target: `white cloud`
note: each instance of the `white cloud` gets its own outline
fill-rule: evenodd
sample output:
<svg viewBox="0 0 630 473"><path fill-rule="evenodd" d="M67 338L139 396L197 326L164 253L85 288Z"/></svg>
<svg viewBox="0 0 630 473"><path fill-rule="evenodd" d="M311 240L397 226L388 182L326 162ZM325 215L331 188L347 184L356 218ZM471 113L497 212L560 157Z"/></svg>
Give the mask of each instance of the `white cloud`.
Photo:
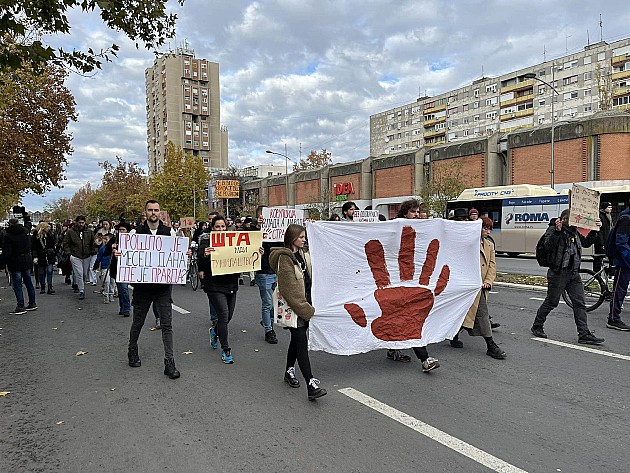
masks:
<svg viewBox="0 0 630 473"><path fill-rule="evenodd" d="M604 39L611 41L630 36L630 12L622 0L605 2L536 0L518 3L497 0L462 2L435 0L418 2L412 0L359 2L346 0L314 0L225 1L187 0L183 7L171 6L178 15L178 38L168 43L173 49L186 39L197 55L220 63L222 104L221 122L229 128L230 163L243 166L261 163L285 164L263 152L268 148L283 152L285 143L292 158L326 146L336 162L363 159L369 154L369 115L415 100L419 93L437 94L471 82L482 75L493 76L543 61L543 50L548 59L583 49L589 31L591 43L599 39L599 11L604 15ZM115 42L121 46L119 57L103 65L103 70L89 78L71 75L67 83L77 100L80 121L72 126L75 152L68 162L66 188L51 192L45 198L27 197L24 202L34 210L53 199L70 193L88 180L97 186L102 172L97 163L117 155L146 167L146 132L144 71L155 59L151 52L143 50L117 32L108 31L97 16L73 11L68 17L73 24L72 34L53 39L65 47L106 47Z"/></svg>

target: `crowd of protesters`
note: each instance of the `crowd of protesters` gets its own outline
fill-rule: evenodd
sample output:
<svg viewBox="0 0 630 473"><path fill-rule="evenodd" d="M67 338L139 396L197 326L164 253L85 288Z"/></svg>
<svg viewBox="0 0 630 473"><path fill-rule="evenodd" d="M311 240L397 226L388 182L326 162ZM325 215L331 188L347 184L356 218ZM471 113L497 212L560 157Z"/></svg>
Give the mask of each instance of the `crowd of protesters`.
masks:
<svg viewBox="0 0 630 473"><path fill-rule="evenodd" d="M85 300L88 286L108 305L118 299L119 315L132 318L128 348L129 367L141 367L138 340L151 305L156 319L155 328L161 328L164 350L164 374L173 380L180 376L173 356L172 284L135 284L132 299L129 284L117 281L117 259L120 234L131 233L189 237L191 241L190 257L197 259L199 277L208 301L210 324L210 344L213 349L221 348L221 360L227 364L234 364L234 358L229 341L229 324L234 314L239 286L244 283L242 274L213 275L210 262L214 251L208 235L212 232L261 230L263 224L262 207L257 208L256 216L233 219L211 212L207 221L195 223L194 228L181 228L177 221L170 228L160 220L160 204L153 200L148 200L143 213L134 221L113 222L107 219L91 223L83 216L58 224L41 222L29 232L17 219L10 219L7 229L0 229L0 267L8 266L17 303L11 314L20 315L37 309L36 288L42 295L55 296L54 273L58 271L80 300ZM562 290L566 290L571 298L580 343L600 345L605 339L595 337L588 328L584 302L584 292L579 274L582 247L594 244L598 253L602 252L609 234L614 231L615 254L610 258L616 267L607 327L630 332L621 319L621 307L627 292L630 275L630 207L626 208L615 223L610 217L610 203L602 203L601 232L594 231L584 236L568 225L568 209L550 222L545 238L545 248L549 253L548 287L547 296L536 314L531 330L536 337L547 338L543 325L549 312L557 307ZM312 270L305 227L293 224L286 229L284 242L266 243L260 248L261 270L249 275L250 284L258 286L261 300L261 324L267 344L278 344L274 324L272 296L277 286L298 318L297 328L291 328L283 380L292 388L300 387L295 368L296 361L306 383L309 401L327 394L313 374L308 354L308 328L310 319L317 314L311 300ZM500 325L491 322L488 296L496 275L495 247L491 236L493 220L473 209L452 210L448 218L454 221L481 220L480 247L480 272L482 284L460 328L471 336L482 336L486 342L488 356L502 361L508 356L493 339L492 330ZM430 215L417 199L409 199L401 204L396 219L427 219ZM427 347L414 347L413 351L421 363L424 373L440 367L439 361L429 355ZM339 215L333 213L329 221L352 222L358 207L354 202L345 202ZM411 357L397 349L387 350L387 359L398 362L411 362ZM464 347L457 333L449 343L454 348ZM596 265L601 266L601 258L596 258ZM25 301L23 285L28 293Z"/></svg>

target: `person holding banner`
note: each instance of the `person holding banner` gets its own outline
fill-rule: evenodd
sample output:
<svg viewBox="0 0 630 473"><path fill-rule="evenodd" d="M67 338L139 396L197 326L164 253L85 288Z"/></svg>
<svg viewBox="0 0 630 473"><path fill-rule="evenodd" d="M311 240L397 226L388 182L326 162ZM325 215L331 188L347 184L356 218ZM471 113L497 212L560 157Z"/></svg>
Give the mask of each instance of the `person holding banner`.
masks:
<svg viewBox="0 0 630 473"><path fill-rule="evenodd" d="M357 206L354 202L350 201L343 203L342 210L342 220L350 222L354 221L353 220L354 212L355 210L359 210Z"/></svg>
<svg viewBox="0 0 630 473"><path fill-rule="evenodd" d="M138 340L151 304L155 305L159 314L162 331L162 337L164 349L164 374L171 379L179 378L180 374L175 365L173 349L172 313L172 284L140 283L134 283L134 290L132 302L133 310L133 320L131 325L128 352L129 367L140 367L141 363L138 352ZM146 221L135 228L135 234L147 234L169 236L175 236L175 232L160 220L160 204L154 200L148 200L145 205Z"/></svg>
<svg viewBox="0 0 630 473"><path fill-rule="evenodd" d="M109 267L111 279L117 280L117 269L118 263L116 253L121 233L129 233L131 229L131 225L123 220L116 226L117 235L108 242L104 251L104 256L111 256ZM119 315L126 317L130 317L131 305L128 283L123 283L116 281L116 286L118 290L119 310Z"/></svg>
<svg viewBox="0 0 630 473"><path fill-rule="evenodd" d="M298 315L297 322L297 328L289 328L291 335L291 340L288 348L284 379L290 387L298 388L300 384L295 375L295 370L294 366L296 361L307 384L308 401L313 401L327 394L326 390L320 387L320 381L313 377L308 352L308 346L307 333L310 319L315 313L311 297L312 275L312 268L310 255L305 247L306 237L306 228L300 225L292 224L286 229L284 240L284 248L273 249L269 258L270 264L277 274L278 282L278 289L294 313Z"/></svg>

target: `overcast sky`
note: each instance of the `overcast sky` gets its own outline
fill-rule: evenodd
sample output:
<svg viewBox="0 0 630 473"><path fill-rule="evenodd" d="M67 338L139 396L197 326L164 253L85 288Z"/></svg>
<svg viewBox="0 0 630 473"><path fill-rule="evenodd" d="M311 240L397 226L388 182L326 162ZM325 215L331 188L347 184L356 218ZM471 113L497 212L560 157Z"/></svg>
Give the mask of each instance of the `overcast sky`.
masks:
<svg viewBox="0 0 630 473"><path fill-rule="evenodd" d="M264 152L268 148L282 153L286 142L289 156L297 160L313 149L330 149L334 163L363 159L369 155L369 115L413 101L421 94L435 95L469 83L482 76L494 76L544 61L544 50L547 60L584 49L589 31L591 44L600 40L599 14L603 21L603 39L609 42L630 36L630 9L626 0L588 1L511 0L455 1L421 0L378 1L294 0L253 2L233 0L187 0L182 8L171 2L178 17L177 38L170 41L171 50L187 41L198 57L220 63L221 100L221 123L229 129L229 163L241 167L258 164L285 164ZM154 53L136 47L122 35L106 29L97 17L74 11L69 16L72 26L70 35L53 38L52 45L68 48L102 48L114 42L121 46L118 59L103 65L102 71L88 78L72 74L66 83L76 98L79 120L72 127L74 154L69 158L64 189L55 189L42 197L26 195L23 201L29 211L42 210L46 203L69 196L88 181L98 187L103 173L97 162L121 156L124 160L137 162L147 170L144 69L152 65Z"/></svg>

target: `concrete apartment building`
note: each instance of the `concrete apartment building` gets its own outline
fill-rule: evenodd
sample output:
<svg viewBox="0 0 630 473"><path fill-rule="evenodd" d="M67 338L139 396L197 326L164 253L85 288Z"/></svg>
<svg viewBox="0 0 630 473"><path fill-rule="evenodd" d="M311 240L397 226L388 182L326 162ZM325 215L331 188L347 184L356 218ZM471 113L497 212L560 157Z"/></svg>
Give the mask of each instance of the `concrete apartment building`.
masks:
<svg viewBox="0 0 630 473"><path fill-rule="evenodd" d="M194 50L182 46L175 51L156 57L153 66L145 70L146 96L148 161L149 173L160 171L164 163L166 146L169 140L184 150L202 158L203 163L211 170L228 168L228 133L226 128L221 126L220 115L219 64L208 60L195 58Z"/></svg>
<svg viewBox="0 0 630 473"><path fill-rule="evenodd" d="M280 175L285 175L285 166L273 165L257 165L253 166L245 167L241 169L241 175L246 178L262 178Z"/></svg>
<svg viewBox="0 0 630 473"><path fill-rule="evenodd" d="M587 46L582 51L496 77L486 77L476 80L472 84L432 97L420 97L414 102L370 116L370 155L375 157L412 151L427 147L486 136L496 133L508 133L520 128L551 124L552 96L555 123L589 116L601 110L630 111L630 38L611 43L601 42ZM529 78L527 74L532 74L554 86L556 92L538 80Z"/></svg>

